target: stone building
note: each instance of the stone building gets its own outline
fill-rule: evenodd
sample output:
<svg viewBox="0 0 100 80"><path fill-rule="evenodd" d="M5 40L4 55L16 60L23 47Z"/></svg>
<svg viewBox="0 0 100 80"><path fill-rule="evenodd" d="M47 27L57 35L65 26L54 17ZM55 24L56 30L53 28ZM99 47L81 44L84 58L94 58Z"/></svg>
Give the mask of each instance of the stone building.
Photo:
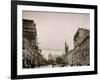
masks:
<svg viewBox="0 0 100 80"><path fill-rule="evenodd" d="M40 66L39 62L41 61L39 60L41 55L40 56L41 51L38 46L37 38L37 34L36 25L33 20L29 20L23 19L23 36L22 34L23 38L23 51L22 49L23 53L23 68L32 68Z"/></svg>
<svg viewBox="0 0 100 80"><path fill-rule="evenodd" d="M68 66L68 52L69 54L68 46L65 40L65 52L64 56L65 54L64 60L66 61L64 61L66 66Z"/></svg>
<svg viewBox="0 0 100 80"><path fill-rule="evenodd" d="M34 57L33 54L34 54L32 50L32 48L28 40L26 39L28 38L24 38L23 41L23 68L31 68L32 66L33 61Z"/></svg>
<svg viewBox="0 0 100 80"><path fill-rule="evenodd" d="M89 65L90 64L89 60L90 60L89 56L90 56L89 50L90 46L89 45L90 41L89 36L89 30L87 29L79 28L75 34L74 37L74 63L73 64L78 66L83 65Z"/></svg>
<svg viewBox="0 0 100 80"><path fill-rule="evenodd" d="M73 49L71 50L70 50L67 57L68 57L68 66L74 66L74 49Z"/></svg>

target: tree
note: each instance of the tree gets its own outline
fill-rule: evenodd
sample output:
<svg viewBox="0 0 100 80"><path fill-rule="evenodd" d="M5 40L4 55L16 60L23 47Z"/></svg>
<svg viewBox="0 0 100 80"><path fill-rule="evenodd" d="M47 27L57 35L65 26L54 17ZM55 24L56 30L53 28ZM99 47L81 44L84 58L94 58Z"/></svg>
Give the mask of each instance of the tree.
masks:
<svg viewBox="0 0 100 80"><path fill-rule="evenodd" d="M49 59L48 62L49 65L53 65L54 60L53 59Z"/></svg>
<svg viewBox="0 0 100 80"><path fill-rule="evenodd" d="M58 56L60 57L56 57L56 64L61 66L64 65L64 61L62 57Z"/></svg>

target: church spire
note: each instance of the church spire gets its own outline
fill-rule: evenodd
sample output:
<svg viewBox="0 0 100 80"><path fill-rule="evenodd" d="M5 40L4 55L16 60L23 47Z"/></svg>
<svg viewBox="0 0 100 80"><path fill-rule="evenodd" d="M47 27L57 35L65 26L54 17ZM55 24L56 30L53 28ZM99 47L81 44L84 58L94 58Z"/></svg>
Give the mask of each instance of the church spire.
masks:
<svg viewBox="0 0 100 80"><path fill-rule="evenodd" d="M65 39L65 54L68 55L68 46Z"/></svg>

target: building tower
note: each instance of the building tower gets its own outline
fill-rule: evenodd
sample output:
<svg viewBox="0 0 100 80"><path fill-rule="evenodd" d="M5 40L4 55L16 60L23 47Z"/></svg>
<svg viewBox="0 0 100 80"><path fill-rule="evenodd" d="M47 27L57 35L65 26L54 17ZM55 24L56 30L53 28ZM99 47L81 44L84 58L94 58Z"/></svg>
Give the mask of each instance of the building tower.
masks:
<svg viewBox="0 0 100 80"><path fill-rule="evenodd" d="M68 46L65 40L65 54L68 55Z"/></svg>
<svg viewBox="0 0 100 80"><path fill-rule="evenodd" d="M64 58L65 62L65 65L68 66L68 46L65 40L65 60Z"/></svg>

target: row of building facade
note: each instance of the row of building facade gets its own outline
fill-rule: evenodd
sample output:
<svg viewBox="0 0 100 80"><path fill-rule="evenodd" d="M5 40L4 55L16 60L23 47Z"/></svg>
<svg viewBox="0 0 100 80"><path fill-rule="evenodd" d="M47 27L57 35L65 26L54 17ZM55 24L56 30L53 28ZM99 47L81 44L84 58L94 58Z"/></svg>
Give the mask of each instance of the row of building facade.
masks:
<svg viewBox="0 0 100 80"><path fill-rule="evenodd" d="M22 55L23 61L23 68L31 68L38 67L42 65L44 65L46 60L45 59L41 53L42 50L41 49L40 50L38 45L37 34L36 25L33 20L31 20L23 19L23 30L22 28L23 32L23 38L22 43L23 41L23 47L22 51L23 51ZM90 37L89 35L90 33L88 29L78 28L77 32L75 33L73 41L74 43L74 47L73 49L69 51L67 43L65 41L65 54L63 55L64 57L65 62L64 65L69 66L79 66L86 65L90 65L90 51L89 53L90 47L89 45L90 41Z"/></svg>
<svg viewBox="0 0 100 80"><path fill-rule="evenodd" d="M22 34L23 38L23 41L22 39L23 45L23 50L22 48L23 54L22 55L23 61L23 65L22 63L24 69L25 68L31 68L38 67L44 63L40 63L43 62L43 58L44 59L42 54L41 53L41 49L39 49L38 44L37 38L37 34L36 25L33 20L31 20L23 19L23 36Z"/></svg>
<svg viewBox="0 0 100 80"><path fill-rule="evenodd" d="M90 54L89 49L90 51L90 47L89 44L90 46L89 42L90 44L89 30L88 29L78 28L77 32L75 33L73 41L74 43L74 48L73 49L69 51L68 46L68 44L67 46L65 41L65 54L66 58L65 56L65 62L67 66L86 66L90 65Z"/></svg>

